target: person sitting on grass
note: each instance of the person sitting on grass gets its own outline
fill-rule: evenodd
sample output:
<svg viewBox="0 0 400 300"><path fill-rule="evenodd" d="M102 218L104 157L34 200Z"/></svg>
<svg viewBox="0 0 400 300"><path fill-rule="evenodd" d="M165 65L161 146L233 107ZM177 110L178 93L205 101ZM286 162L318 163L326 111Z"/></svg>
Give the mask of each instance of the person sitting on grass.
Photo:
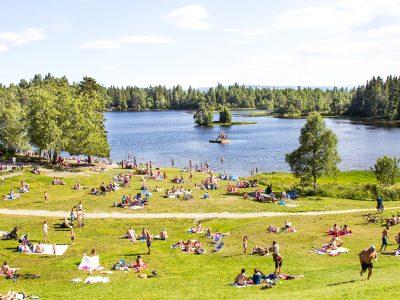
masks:
<svg viewBox="0 0 400 300"><path fill-rule="evenodd" d="M64 221L61 225L60 227L63 228L73 228L72 224L70 224L66 216L64 219Z"/></svg>
<svg viewBox="0 0 400 300"><path fill-rule="evenodd" d="M332 245L331 249L333 250L337 250L337 248L342 246L344 244L343 240L336 236L334 237L333 237L329 243L331 245ZM334 248L336 249L332 249L332 247Z"/></svg>
<svg viewBox="0 0 400 300"><path fill-rule="evenodd" d="M253 284L261 284L264 278L265 278L265 274L258 269L256 268L255 267L254 272L252 278Z"/></svg>
<svg viewBox="0 0 400 300"><path fill-rule="evenodd" d="M128 229L126 235L125 233L125 238L129 239L132 242L136 241L136 234L134 230L133 231L132 227L128 227L130 228Z"/></svg>
<svg viewBox="0 0 400 300"><path fill-rule="evenodd" d="M243 268L242 268L240 273L236 276L234 283L235 285L242 286L246 286L248 283L249 279L245 273L247 271Z"/></svg>
<svg viewBox="0 0 400 300"><path fill-rule="evenodd" d="M201 221L198 221L197 226L196 228L192 227L193 228L190 228L189 232L194 233L203 233L203 229Z"/></svg>
<svg viewBox="0 0 400 300"><path fill-rule="evenodd" d="M168 236L168 234L166 230L165 231L165 227L160 233L160 239L163 240L167 240Z"/></svg>
<svg viewBox="0 0 400 300"><path fill-rule="evenodd" d="M0 270L0 275L5 275L7 279L8 278L12 278L14 276L15 270L15 269L10 268L10 267L6 261L5 260Z"/></svg>
<svg viewBox="0 0 400 300"><path fill-rule="evenodd" d="M135 272L139 272L143 269L147 268L147 266L145 262L143 260L141 256L142 255L138 255L136 259L135 264L132 265L133 269L134 267Z"/></svg>
<svg viewBox="0 0 400 300"><path fill-rule="evenodd" d="M75 190L80 190L81 188L81 186L79 182L77 181L76 181L73 188Z"/></svg>
<svg viewBox="0 0 400 300"><path fill-rule="evenodd" d="M44 247L42 243L43 242L39 242L35 247L34 252L39 253L43 253L44 251Z"/></svg>

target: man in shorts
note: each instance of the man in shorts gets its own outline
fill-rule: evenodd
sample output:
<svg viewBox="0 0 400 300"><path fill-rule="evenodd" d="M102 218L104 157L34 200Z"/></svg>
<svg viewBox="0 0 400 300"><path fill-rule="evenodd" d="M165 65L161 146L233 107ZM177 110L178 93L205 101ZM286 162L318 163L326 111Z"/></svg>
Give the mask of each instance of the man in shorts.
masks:
<svg viewBox="0 0 400 300"><path fill-rule="evenodd" d="M377 261L378 257L375 247L373 245L368 248L363 250L359 253L359 257L361 266L361 270L360 275L362 276L364 272L366 272L368 268L368 276L367 279L369 280L372 274L373 265L373 261Z"/></svg>
<svg viewBox="0 0 400 300"><path fill-rule="evenodd" d="M273 260L275 264L275 272L273 272L277 275L280 274L282 265L283 258L282 257L279 253L273 253Z"/></svg>

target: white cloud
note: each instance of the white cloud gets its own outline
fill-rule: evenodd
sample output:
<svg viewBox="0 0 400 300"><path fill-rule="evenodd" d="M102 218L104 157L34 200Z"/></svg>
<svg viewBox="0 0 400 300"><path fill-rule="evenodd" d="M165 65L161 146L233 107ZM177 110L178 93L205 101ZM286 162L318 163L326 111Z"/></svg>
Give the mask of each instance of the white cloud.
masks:
<svg viewBox="0 0 400 300"><path fill-rule="evenodd" d="M149 34L147 35L134 35L124 36L113 39L100 39L91 41L81 44L77 45L78 48L91 49L115 49L119 48L124 44L141 44L152 45L171 44L176 42L169 36L167 35Z"/></svg>
<svg viewBox="0 0 400 300"><path fill-rule="evenodd" d="M8 50L8 48L4 45L0 44L0 52L4 52Z"/></svg>
<svg viewBox="0 0 400 300"><path fill-rule="evenodd" d="M17 46L23 45L28 43L42 40L46 38L46 36L43 29L37 28L28 28L23 31L19 32L0 32L0 41L3 41L6 45Z"/></svg>
<svg viewBox="0 0 400 300"><path fill-rule="evenodd" d="M204 7L197 5L187 5L189 6L184 6L173 10L163 17L163 19L176 24L178 27L186 29L210 29L211 25L206 21L208 14Z"/></svg>
<svg viewBox="0 0 400 300"><path fill-rule="evenodd" d="M384 15L400 16L400 1L396 0L336 0L327 4L303 7L282 13L276 16L274 26L279 29L304 30L325 30L329 32L342 32L360 26L368 24L368 22L373 21L374 17L382 17Z"/></svg>
<svg viewBox="0 0 400 300"><path fill-rule="evenodd" d="M266 36L270 34L271 32L271 30L270 29L262 28L249 28L245 29L237 28L223 28L219 30L225 32L231 32L242 36L249 37L255 37Z"/></svg>

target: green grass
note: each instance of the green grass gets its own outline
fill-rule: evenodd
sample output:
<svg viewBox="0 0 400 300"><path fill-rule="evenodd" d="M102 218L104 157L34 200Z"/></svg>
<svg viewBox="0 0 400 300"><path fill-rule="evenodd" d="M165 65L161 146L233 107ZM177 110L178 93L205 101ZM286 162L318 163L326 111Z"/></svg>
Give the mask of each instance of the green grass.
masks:
<svg viewBox="0 0 400 300"><path fill-rule="evenodd" d="M97 212L116 211L126 213L136 213L132 210L111 207L114 202L119 202L123 194L130 194L134 195L140 191L142 176L134 176L129 188L122 188L118 191L108 193L104 196L94 196L90 194L90 188L99 186L101 182L109 182L115 174L125 171L120 169L115 169L102 173L62 173L66 186L53 186L51 183L53 172L48 172L38 176L27 172L17 176L6 178L4 184L0 184L0 194L7 194L12 186L16 191L22 179L29 183L31 188L30 192L22 195L21 199L12 201L0 200L0 207L12 209L39 209L68 211L75 205L82 201L87 212ZM149 205L138 212L244 212L283 211L290 212L345 209L350 208L370 208L374 206L373 197L366 198L362 201L345 199L339 192L338 197L324 197L320 196L302 197L294 202L299 205L295 207L283 207L276 204L266 204L242 199L243 192L251 192L255 188L239 189L238 195L226 194L227 181L220 181L221 187L216 191L210 191L211 198L206 200L200 198L205 191L194 189L194 182L198 183L205 178L205 174L196 173L193 182L188 182L182 185L193 190L194 199L187 201L163 198L164 192L153 192ZM360 185L369 182L375 183L375 179L370 172L344 172L336 178L321 178L321 185L335 183L346 185L346 189L351 191ZM270 173L257 176L261 188L272 182L275 192L292 189L298 182L290 173ZM171 182L171 178L181 173L177 170L167 169L168 181L147 181L151 188L159 186L166 190L178 185ZM85 189L78 191L71 189L77 179ZM49 204L44 203L43 195L45 190L49 193ZM184 178L188 181L188 173L183 173ZM391 206L397 206L394 202Z"/></svg>
<svg viewBox="0 0 400 300"><path fill-rule="evenodd" d="M38 273L42 278L35 280L21 280L13 282L0 277L0 293L10 289L40 296L43 299L131 299L139 298L150 299L170 298L175 299L262 299L271 298L297 299L301 298L310 299L385 299L389 294L393 300L400 296L400 284L398 278L400 261L398 257L381 255L375 266L372 280L368 281L360 277L357 253L371 244L379 246L381 227L377 225L360 226L361 218L359 214L316 217L293 217L289 219L299 231L292 234L266 234L266 228L271 224L279 225L284 223L284 218L247 219L241 220L205 220L202 226L225 232L230 232L231 236L225 238L225 247L221 252L211 253L212 245L201 235L190 235L185 231L196 223L191 220L87 220L84 228L76 230L77 240L62 257L27 255L15 252L17 241L0 241L0 259L8 261L10 265L22 268L21 273ZM144 260L149 266L146 275L155 268L159 274L158 278L140 279L132 272L113 272L110 283L95 285L76 284L69 282L74 277L85 279L87 274L76 269L83 253L95 248L99 253L102 265L108 270L122 257L132 262L137 254L145 253L146 248L143 242L132 243L120 238L125 232L128 226L132 226L139 232L143 226L157 234L164 226L170 235L169 241L154 241L151 256L144 255ZM281 281L274 289L263 290L259 287L236 288L229 285L242 267L246 267L248 275L252 275L252 270L255 266L267 273L274 271L271 256L241 255L241 239L245 234L250 236L249 248L258 245L264 246L270 245L274 239L279 243L284 260L283 272L294 274L304 274L305 278L293 281ZM350 252L336 257L319 256L308 252L308 248L328 242L329 237L323 233L336 222L348 224L353 230L353 236L343 238ZM29 233L31 240L40 240L43 218L31 217L27 218L7 217L0 216L0 230L9 229L16 225L21 227L21 233ZM170 249L171 244L181 239L199 238L205 246L207 253L200 256L185 254L178 250ZM49 230L50 241L56 243L69 243L68 231ZM390 243L394 241L393 236L400 230L398 226L390 229ZM58 219L47 219L52 224L59 223ZM395 249L395 245L389 245L389 250Z"/></svg>

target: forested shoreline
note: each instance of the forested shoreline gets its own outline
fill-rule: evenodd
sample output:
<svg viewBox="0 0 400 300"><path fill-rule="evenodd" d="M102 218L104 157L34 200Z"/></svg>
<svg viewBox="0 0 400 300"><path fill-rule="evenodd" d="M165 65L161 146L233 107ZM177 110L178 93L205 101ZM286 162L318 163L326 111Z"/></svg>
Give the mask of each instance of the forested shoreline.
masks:
<svg viewBox="0 0 400 300"><path fill-rule="evenodd" d="M134 111L162 109L188 109L210 111L218 111L222 108L231 109L249 108L266 110L272 113L290 117L305 116L314 111L326 116L344 116L393 120L400 120L400 77L390 76L385 79L374 77L364 85L352 89L338 88L327 89L313 88L256 88L235 84L227 87L220 84L207 89L183 89L180 85L170 88L158 86L143 88L131 86L123 87L105 87L97 83L94 78L84 77L80 83L70 83L66 77L57 78L49 74L43 77L38 74L29 80L22 79L18 84L0 85L0 147L8 149L24 149L29 145L54 154L64 151L71 153L98 156L109 156L109 149L104 124L103 112L107 110L124 111Z"/></svg>

